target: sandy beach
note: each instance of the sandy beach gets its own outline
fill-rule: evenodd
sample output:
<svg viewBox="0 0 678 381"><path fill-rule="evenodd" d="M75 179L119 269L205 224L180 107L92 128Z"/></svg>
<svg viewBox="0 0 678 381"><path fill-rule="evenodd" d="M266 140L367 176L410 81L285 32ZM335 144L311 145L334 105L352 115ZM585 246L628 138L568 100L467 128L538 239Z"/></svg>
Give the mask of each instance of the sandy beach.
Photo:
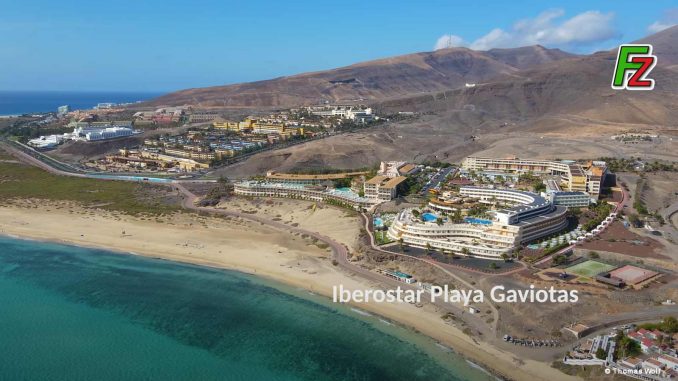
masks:
<svg viewBox="0 0 678 381"><path fill-rule="evenodd" d="M94 209L85 209L76 204L24 200L0 204L0 234L101 248L187 263L232 269L265 277L330 297L333 286L342 284L349 289L374 288L378 285L350 275L332 265L330 250L305 238L242 219L199 216L191 213L176 213L171 216L153 217L135 217ZM411 327L453 349L457 352L505 377L516 380L575 380L544 363L530 360L518 359L514 355L476 341L442 320L435 306L429 305L419 308L410 304L358 304L357 307ZM270 204L257 215L282 219L312 231L317 231L351 247L359 227L343 210L332 208L308 209L308 203L285 202L278 205ZM253 206L243 203L221 207L247 210ZM339 227L335 233L331 228L335 225Z"/></svg>

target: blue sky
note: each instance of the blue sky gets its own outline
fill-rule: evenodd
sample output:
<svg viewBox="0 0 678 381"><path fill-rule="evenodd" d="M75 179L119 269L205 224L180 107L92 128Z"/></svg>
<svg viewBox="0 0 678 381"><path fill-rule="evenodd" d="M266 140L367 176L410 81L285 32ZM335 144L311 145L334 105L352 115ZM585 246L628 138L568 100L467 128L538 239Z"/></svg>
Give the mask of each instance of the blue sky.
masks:
<svg viewBox="0 0 678 381"><path fill-rule="evenodd" d="M540 43L545 46L583 53L612 48L620 43L634 40L678 22L678 10L675 1L653 0L638 7L638 1L572 1L562 2L530 1L345 1L339 2L301 1L102 1L63 1L0 0L0 90L72 90L163 91L258 80L309 71L326 69L377 58L430 50L436 47L461 46L482 49Z"/></svg>

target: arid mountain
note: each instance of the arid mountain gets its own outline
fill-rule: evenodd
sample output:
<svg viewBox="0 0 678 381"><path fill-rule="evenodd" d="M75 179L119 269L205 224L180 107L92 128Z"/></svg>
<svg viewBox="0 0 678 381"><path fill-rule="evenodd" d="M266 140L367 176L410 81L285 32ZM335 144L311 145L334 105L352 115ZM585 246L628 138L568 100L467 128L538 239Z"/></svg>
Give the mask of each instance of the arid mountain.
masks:
<svg viewBox="0 0 678 381"><path fill-rule="evenodd" d="M323 101L337 102L362 100L369 101L433 92L462 87L467 83L484 82L500 75L514 76L522 70L574 56L557 49L546 49L540 45L511 49L495 49L487 51L475 51L464 48L452 48L429 52L412 54L366 62L331 70L308 73L262 81L214 87L190 89L168 94L148 102L149 105L177 105L190 104L202 107L277 107L319 103Z"/></svg>
<svg viewBox="0 0 678 381"><path fill-rule="evenodd" d="M678 48L678 27L674 27L639 41L653 44L658 60L657 67L650 73L656 83L654 91L613 91L610 86L616 58L616 50L597 53L550 62L509 75L501 75L490 81L472 88L459 89L386 101L379 105L383 112L408 110L415 111L444 113L452 110L471 109L497 117L518 120L554 117L612 123L673 125L678 118L678 76L675 71Z"/></svg>
<svg viewBox="0 0 678 381"><path fill-rule="evenodd" d="M504 73L470 88L459 88L372 102L380 113L387 114L398 111L414 111L422 114L417 117L354 133L316 141L293 148L259 154L238 165L218 170L230 176L244 176L272 169L283 170L326 167L351 168L374 164L381 160L432 160L457 161L467 155L478 153L496 156L512 155L547 158L595 158L603 156L632 155L663 160L676 160L678 129L678 79L676 59L678 48L678 26L639 41L653 44L659 62L650 75L656 82L655 91L626 91L612 90L610 85L616 57L616 50L549 61L523 70ZM656 142L645 144L619 144L610 139L611 135L630 130L652 131L665 137ZM482 53L503 59L502 63L514 67L521 61L513 55L513 61L500 57L504 51L496 50Z"/></svg>
<svg viewBox="0 0 678 381"><path fill-rule="evenodd" d="M183 91L154 100L155 104L170 103L177 104L203 102L202 106L219 104L219 99L231 106L279 106L315 103L323 99L334 101L363 98L383 115L401 111L420 112L414 117L281 150L269 151L255 155L243 162L217 171L230 177L246 176L272 169L287 170L302 168L355 168L374 164L381 160L433 160L456 161L469 154L506 155L549 158L594 158L603 156L632 155L662 160L677 160L678 114L678 26L637 41L653 44L659 62L650 75L657 82L654 91L622 91L610 89L617 49L578 56L537 46L476 52L466 49L447 49L429 53L421 53L357 64L344 68L246 84ZM611 135L630 130L652 131L665 137L655 142L643 145L620 144L610 139ZM477 83L475 87L465 87L464 83Z"/></svg>
<svg viewBox="0 0 678 381"><path fill-rule="evenodd" d="M635 42L633 43L649 43L653 45L653 52L658 58L658 65L666 67L672 67L675 69L678 64L678 26L674 26L664 30Z"/></svg>

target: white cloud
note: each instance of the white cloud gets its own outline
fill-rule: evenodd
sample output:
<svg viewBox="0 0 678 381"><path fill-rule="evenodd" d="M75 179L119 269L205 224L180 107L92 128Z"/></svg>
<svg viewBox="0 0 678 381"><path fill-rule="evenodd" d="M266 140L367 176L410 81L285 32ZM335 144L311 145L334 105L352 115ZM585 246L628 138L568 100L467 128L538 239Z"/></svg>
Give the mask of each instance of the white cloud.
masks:
<svg viewBox="0 0 678 381"><path fill-rule="evenodd" d="M613 25L614 13L602 13L598 11L587 11L576 15L568 19L560 20L566 13L561 9L552 9L541 13L536 18L519 20L508 30L496 28L467 45L471 48L477 50L485 50L495 48L507 48L539 44L551 47L577 47L588 46L618 37L619 33ZM452 37L457 41L464 41L460 37L452 35L445 35L438 39L435 48L448 47L444 44Z"/></svg>
<svg viewBox="0 0 678 381"><path fill-rule="evenodd" d="M672 8L664 11L662 18L648 26L648 32L652 33L656 33L676 25L678 25L678 8Z"/></svg>
<svg viewBox="0 0 678 381"><path fill-rule="evenodd" d="M464 46L466 46L466 44L462 38L458 36L454 35L444 35L437 39L434 49L435 50Z"/></svg>

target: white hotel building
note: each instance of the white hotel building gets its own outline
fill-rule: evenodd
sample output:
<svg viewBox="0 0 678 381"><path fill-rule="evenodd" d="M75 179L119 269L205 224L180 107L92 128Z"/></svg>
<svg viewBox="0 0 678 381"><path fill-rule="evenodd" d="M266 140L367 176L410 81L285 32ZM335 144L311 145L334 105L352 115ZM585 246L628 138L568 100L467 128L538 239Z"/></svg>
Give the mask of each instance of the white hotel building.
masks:
<svg viewBox="0 0 678 381"><path fill-rule="evenodd" d="M500 260L502 254L510 254L517 246L560 231L567 227L566 207L553 205L546 199L534 193L511 190L473 187L461 187L460 192L463 197L470 197L484 203L500 202L514 206L490 212L492 218L488 220L474 219L461 223L444 222L439 226L436 221L425 222L412 214L412 209L402 210L388 230L388 235L391 239L398 240L402 239L405 244L417 247L431 247L435 249L462 254L466 251L472 256Z"/></svg>
<svg viewBox="0 0 678 381"><path fill-rule="evenodd" d="M506 173L519 174L531 173L535 175L559 175L568 192L587 192L593 200L597 200L601 191L601 187L607 172L606 163L602 161L591 161L585 167L570 160L555 161L545 160L537 160L514 158L498 158L476 157L471 156L466 158L462 162L462 168L471 171L493 171Z"/></svg>
<svg viewBox="0 0 678 381"><path fill-rule="evenodd" d="M357 210L365 210L370 208L375 205L379 201L359 196L351 191L335 189L329 189L319 186L310 186L297 184L283 183L277 183L265 181L242 181L234 184L234 193L241 196L264 197L277 197L307 200L321 202L325 202L332 201L348 205Z"/></svg>

